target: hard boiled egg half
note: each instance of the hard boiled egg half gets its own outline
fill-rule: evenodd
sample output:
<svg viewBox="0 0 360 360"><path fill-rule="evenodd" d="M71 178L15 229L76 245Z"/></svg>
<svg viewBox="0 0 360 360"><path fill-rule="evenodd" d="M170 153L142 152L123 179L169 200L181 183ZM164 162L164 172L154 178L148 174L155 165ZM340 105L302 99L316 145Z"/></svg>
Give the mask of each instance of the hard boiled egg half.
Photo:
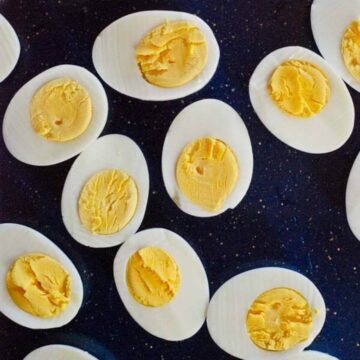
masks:
<svg viewBox="0 0 360 360"><path fill-rule="evenodd" d="M49 69L36 76L19 89L11 100L5 113L3 124L3 136L7 148L13 156L24 163L40 166L52 165L66 160L80 153L100 135L106 123L108 111L108 106L106 94L99 80L85 68L73 65L61 65Z"/></svg>
<svg viewBox="0 0 360 360"><path fill-rule="evenodd" d="M126 136L115 134L111 134L100 138L83 152L74 162L67 176L63 190L61 205L63 221L68 231L75 240L84 245L97 248L119 245L137 231L140 226L144 216L148 198L149 188L149 175L146 160L141 150L135 142Z"/></svg>
<svg viewBox="0 0 360 360"><path fill-rule="evenodd" d="M233 108L221 101L213 99L205 99L189 105L178 114L169 129L164 142L162 154L162 171L164 183L167 191L171 198L181 210L191 215L201 217L211 217L222 213L237 206L246 194L251 181L253 170L253 156L251 142L247 129L242 119Z"/></svg>
<svg viewBox="0 0 360 360"><path fill-rule="evenodd" d="M201 261L193 249L182 237L171 231L159 228L155 228L142 231L132 236L121 246L114 260L114 275L116 286L122 301L129 313L138 324L151 334L160 338L171 341L178 341L186 339L194 335L204 323L209 299L209 290L207 277Z"/></svg>
<svg viewBox="0 0 360 360"><path fill-rule="evenodd" d="M336 358L327 354L316 351L312 351L308 350L310 351L304 351L301 353L297 355L291 357L286 360L340 360Z"/></svg>
<svg viewBox="0 0 360 360"><path fill-rule="evenodd" d="M283 268L267 267L244 272L234 277L221 286L215 293L210 302L207 317L207 325L212 338L218 346L231 355L244 360L273 359L291 359L291 356L298 354L311 344L324 325L326 314L325 304L322 296L314 284L304 276L294 271Z"/></svg>
<svg viewBox="0 0 360 360"><path fill-rule="evenodd" d="M25 327L33 329L44 329L60 327L70 322L77 314L81 306L83 297L83 287L81 279L77 270L71 261L56 245L43 235L28 227L16 224L0 224L0 242L1 246L0 259L0 277L1 281L0 292L0 311L11 320Z"/></svg>
<svg viewBox="0 0 360 360"><path fill-rule="evenodd" d="M110 86L121 93L138 99L156 101L170 100L184 97L201 89L209 82L216 70L219 60L220 53L218 44L210 27L201 19L194 15L182 12L170 11L145 11L131 14L117 20L104 29L98 36L94 44L92 56L94 65L101 78Z"/></svg>
<svg viewBox="0 0 360 360"><path fill-rule="evenodd" d="M56 344L52 345L49 345L41 347L33 351L26 356L23 360L43 360L47 359L56 360L98 360L93 356L89 354L89 353L77 348L71 346Z"/></svg>
<svg viewBox="0 0 360 360"><path fill-rule="evenodd" d="M300 151L317 154L331 152L341 147L351 135L354 125L354 107L351 96L342 80L325 60L313 52L305 48L293 46L279 49L271 53L262 60L255 70L250 80L249 89L251 102L257 115L265 126L273 135L286 144Z"/></svg>

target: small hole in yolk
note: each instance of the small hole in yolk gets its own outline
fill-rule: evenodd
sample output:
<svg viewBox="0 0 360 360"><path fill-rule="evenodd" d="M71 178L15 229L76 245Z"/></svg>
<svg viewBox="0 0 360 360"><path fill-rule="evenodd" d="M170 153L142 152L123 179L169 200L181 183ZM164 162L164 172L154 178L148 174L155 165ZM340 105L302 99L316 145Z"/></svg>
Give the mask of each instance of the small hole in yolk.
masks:
<svg viewBox="0 0 360 360"><path fill-rule="evenodd" d="M199 175L203 175L204 174L204 170L203 167L199 166L196 167L196 171Z"/></svg>
<svg viewBox="0 0 360 360"><path fill-rule="evenodd" d="M56 119L55 123L58 127L59 126L63 124L63 120L61 119L57 120Z"/></svg>

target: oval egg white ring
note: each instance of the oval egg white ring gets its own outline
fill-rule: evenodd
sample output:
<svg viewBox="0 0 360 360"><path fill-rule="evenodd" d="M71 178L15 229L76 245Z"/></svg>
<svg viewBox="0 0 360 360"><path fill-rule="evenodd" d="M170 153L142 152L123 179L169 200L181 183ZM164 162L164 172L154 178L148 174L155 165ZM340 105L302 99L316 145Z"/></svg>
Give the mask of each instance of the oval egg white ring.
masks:
<svg viewBox="0 0 360 360"><path fill-rule="evenodd" d="M142 231L129 238L118 251L114 261L114 276L117 289L121 299L127 310L135 321L150 334L169 341L180 341L191 337L200 329L205 321L206 311L209 301L209 287L206 273L202 263L198 256L192 248L182 237L171 231L160 228L155 228ZM148 246L158 247L166 251L173 257L179 268L181 280L180 287L175 297L168 303L159 307L147 307L137 302L128 291L126 280L126 272L127 262L131 255L140 249Z"/></svg>
<svg viewBox="0 0 360 360"><path fill-rule="evenodd" d="M355 114L353 102L348 90L341 79L323 58L311 51L301 47L285 47L271 53L262 60L255 70L250 80L249 89L251 102L256 113L264 125L273 135L286 144L298 150L309 153L318 154L331 152L341 147L348 139L353 131ZM293 59L299 59L311 62L325 72L330 84L330 94L329 101L319 113L309 118L301 118L288 114L280 109L273 100L268 90L268 83L274 70L284 62Z"/></svg>
<svg viewBox="0 0 360 360"><path fill-rule="evenodd" d="M66 160L80 153L100 135L106 123L108 112L108 106L107 97L104 89L100 82L94 75L84 68L73 65L61 65L49 69L36 76L20 88L14 96L9 104L4 117L3 126L3 135L6 146L11 154L19 160L30 165L45 166L56 164ZM61 77L68 77L79 82L88 92L92 102L92 119L88 127L83 134L73 140L65 142L58 142L50 141L37 134L32 128L29 114L32 97L39 88L51 80Z"/></svg>
<svg viewBox="0 0 360 360"><path fill-rule="evenodd" d="M146 160L141 150L135 142L126 136L115 134L111 134L100 138L83 152L74 162L67 176L63 190L61 205L63 222L68 231L75 240L84 245L96 248L112 247L120 244L137 231L143 220L147 204L149 191L149 175ZM78 212L78 199L85 184L92 176L101 171L110 168L114 168L122 170L132 177L136 184L138 191L138 204L134 216L126 226L117 233L107 235L93 234L82 225Z"/></svg>
<svg viewBox="0 0 360 360"><path fill-rule="evenodd" d="M46 360L44 359L53 360L96 360L98 359L91 355L87 352L77 348L71 346L56 344L52 345L49 345L41 347L33 351L26 356L23 360Z"/></svg>
<svg viewBox="0 0 360 360"><path fill-rule="evenodd" d="M353 233L359 241L360 239L360 154L358 154L351 171L349 177L347 185L346 194L346 212L349 225Z"/></svg>
<svg viewBox="0 0 360 360"><path fill-rule="evenodd" d="M18 61L20 54L20 43L17 35L15 31L11 25L8 21L4 16L0 14L0 83L8 77L15 67Z"/></svg>
<svg viewBox="0 0 360 360"><path fill-rule="evenodd" d="M112 23L101 32L96 39L93 47L92 56L94 65L101 78L110 86L122 94L143 100L154 101L163 101L181 98L196 92L205 86L212 78L217 68L220 56L220 50L216 39L211 29L203 20L196 16L188 13L172 11L159 11L146 11L134 13L121 18ZM140 41L150 30L166 21L176 21L179 20L189 21L195 24L204 33L208 46L208 62L202 73L188 83L182 86L174 88L162 88L151 84L143 78L140 70L137 65L135 51L136 47Z"/></svg>
<svg viewBox="0 0 360 360"><path fill-rule="evenodd" d="M360 92L360 82L353 77L347 68L342 57L341 48L342 39L345 32L350 23L360 17L360 0L348 0L344 1L338 0L314 0L311 9L311 25L314 38L318 48L323 56L331 65L342 79L348 83L351 87Z"/></svg>
<svg viewBox="0 0 360 360"><path fill-rule="evenodd" d="M1 281L0 290L0 312L13 321L22 326L32 329L47 329L60 327L70 322L77 314L81 306L83 298L83 287L81 278L76 268L67 255L50 240L40 233L26 226L15 224L0 224L0 242L1 246L0 259L0 277ZM59 314L51 318L43 318L32 315L20 309L13 301L8 293L5 278L10 267L17 258L28 253L42 253L51 257L58 261L70 275L72 283L71 298L69 303L65 309Z"/></svg>
<svg viewBox="0 0 360 360"><path fill-rule="evenodd" d="M246 360L264 360L271 359L276 360L287 359L299 353L309 346L320 332L324 324L326 316L326 309L323 297L314 284L304 276L294 271L283 268L267 267L244 272L234 277L221 286L216 292L212 298L209 305L207 317L207 324L211 337L218 346L231 355ZM319 313L313 316L313 326L310 337L305 341L298 344L289 350L281 352L266 351L255 345L248 334L246 327L246 319L248 310L253 302L259 295L268 290L281 287L290 288L301 293L307 300L312 309L318 309Z"/></svg>
<svg viewBox="0 0 360 360"><path fill-rule="evenodd" d="M316 351L305 351L297 355L291 357L286 360L340 360L336 358L327 354Z"/></svg>
<svg viewBox="0 0 360 360"><path fill-rule="evenodd" d="M162 153L162 173L165 186L168 193L171 198L181 210L188 214L199 217L210 217L218 215L229 209L235 208L241 201L245 195L250 185L253 171L253 153L250 138L246 127L243 121L239 115L232 107L221 101L213 99L205 99L194 103L186 107L178 114L172 123L167 133L164 143ZM176 178L176 166L178 158L185 146L189 143L199 138L209 136L214 137L223 141L230 146L237 158L239 165L239 176L234 188L225 200L220 210L213 212L203 209L195 204L191 203L179 189Z"/></svg>

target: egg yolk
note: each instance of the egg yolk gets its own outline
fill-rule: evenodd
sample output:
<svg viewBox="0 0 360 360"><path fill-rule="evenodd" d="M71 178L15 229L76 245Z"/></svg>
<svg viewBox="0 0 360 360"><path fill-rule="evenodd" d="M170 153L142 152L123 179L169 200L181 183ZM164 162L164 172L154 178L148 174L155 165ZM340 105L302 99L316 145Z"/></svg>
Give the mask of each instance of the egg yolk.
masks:
<svg viewBox="0 0 360 360"><path fill-rule="evenodd" d="M236 156L232 150L227 144L220 140L212 137L204 137L196 140L187 145L181 153L177 161L176 170L176 179L181 192L193 203L209 211L216 211L220 209L224 201L233 189L238 178L239 169Z"/></svg>
<svg viewBox="0 0 360 360"><path fill-rule="evenodd" d="M360 81L360 19L356 19L348 26L343 36L341 48L343 59L347 68L352 75L356 80Z"/></svg>
<svg viewBox="0 0 360 360"><path fill-rule="evenodd" d="M281 64L273 73L268 85L269 91L274 102L284 111L294 116L307 118L319 113L328 102L330 94L330 89L329 82L325 74L315 65L303 60L290 60Z"/></svg>
<svg viewBox="0 0 360 360"><path fill-rule="evenodd" d="M286 288L274 288L259 295L252 304L247 314L246 324L248 333L252 341L259 347L265 350L274 351L283 351L291 348L308 338L312 329L312 315L311 310L307 301L300 293L292 289Z"/></svg>
<svg viewBox="0 0 360 360"><path fill-rule="evenodd" d="M90 123L92 115L92 104L87 90L76 81L68 78L58 78L47 83L37 90L31 101L30 110L30 114L31 124L35 132L48 140L59 142L65 142L79 137L88 127Z"/></svg>
<svg viewBox="0 0 360 360"><path fill-rule="evenodd" d="M139 250L132 255L128 261L126 272L126 278L128 289L130 293L136 301L145 306L156 307L169 303L176 295L180 286L180 271L175 261L172 256L162 249L157 247L146 247Z"/></svg>
<svg viewBox="0 0 360 360"><path fill-rule="evenodd" d="M202 72L207 62L208 54L207 44L204 35L199 28L195 25L186 21L176 21L172 22L167 22L156 27L144 36L136 48L136 60L143 76L148 82L156 86L168 88L180 86L192 80Z"/></svg>
<svg viewBox="0 0 360 360"><path fill-rule="evenodd" d="M95 234L101 234L105 235L115 233L119 231L127 225L133 217L137 207L138 199L138 194L137 187L133 179L126 173L118 169L106 169L96 174L89 179L83 188L78 201L78 211L82 224L90 231Z"/></svg>
<svg viewBox="0 0 360 360"><path fill-rule="evenodd" d="M8 271L6 278L7 289L10 296L17 306L26 312L39 317L46 318L55 316L62 312L70 302L71 290L71 279L69 275L59 262L48 256L37 253L30 253L17 258Z"/></svg>

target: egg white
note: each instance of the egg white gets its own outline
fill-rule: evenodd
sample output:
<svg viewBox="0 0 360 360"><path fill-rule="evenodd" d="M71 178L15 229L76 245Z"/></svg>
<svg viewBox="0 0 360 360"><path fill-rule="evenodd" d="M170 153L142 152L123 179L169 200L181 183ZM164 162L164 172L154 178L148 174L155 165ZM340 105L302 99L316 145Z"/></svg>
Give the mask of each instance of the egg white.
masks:
<svg viewBox="0 0 360 360"><path fill-rule="evenodd" d="M172 123L167 133L164 143L162 153L162 173L164 182L167 192L171 198L181 210L188 214L199 217L208 217L215 216L235 207L239 204L245 195L250 185L253 171L253 153L250 138L246 127L243 121L239 115L232 107L221 101L213 99L205 99L194 103L183 109L176 117ZM237 158L239 167L239 176L234 188L225 200L221 208L215 212L208 211L191 202L180 190L177 183L176 176L176 166L178 158L185 146L198 138L209 136L214 137L223 141L232 148Z"/></svg>
<svg viewBox="0 0 360 360"><path fill-rule="evenodd" d="M294 271L283 268L270 267L266 267L244 272L234 277L221 286L215 293L210 302L207 315L207 325L211 336L215 343L226 352L238 358L246 360L263 360L272 359L276 360L287 359L299 353L309 346L320 332L324 324L326 316L326 308L322 295L313 283L306 277ZM291 288L301 293L307 300L312 309L318 309L319 313L313 316L313 326L309 338L305 341L286 351L278 352L266 351L256 346L249 337L246 327L246 319L248 310L253 302L259 295L268 290L280 287Z"/></svg>
<svg viewBox="0 0 360 360"><path fill-rule="evenodd" d="M360 155L359 153L354 163L348 179L346 193L346 212L349 225L353 233L359 241L360 239Z"/></svg>
<svg viewBox="0 0 360 360"><path fill-rule="evenodd" d="M149 175L146 160L141 150L135 142L126 136L115 134L111 134L100 138L90 146L76 159L71 168L66 179L63 190L61 203L62 217L66 228L73 238L80 243L89 247L100 248L115 246L120 244L137 231L141 224L145 213L149 191ZM117 233L107 235L93 234L83 226L78 213L78 200L84 185L92 176L101 171L110 168L116 168L124 171L133 178L136 184L138 192L138 204L134 216L126 226Z"/></svg>
<svg viewBox="0 0 360 360"><path fill-rule="evenodd" d="M49 69L39 74L29 81L19 89L10 102L5 114L3 124L3 135L6 146L9 151L14 157L23 162L31 165L44 166L56 164L66 160L76 155L82 151L100 135L106 123L108 112L108 106L107 97L103 87L100 82L94 75L84 68L73 65L61 65ZM32 97L39 88L48 82L59 77L68 77L78 81L81 85L85 87L89 94L92 102L92 118L90 124L83 134L73 140L65 142L58 142L50 141L37 134L32 128L29 114Z"/></svg>
<svg viewBox="0 0 360 360"><path fill-rule="evenodd" d="M15 67L18 61L20 54L20 43L17 35L14 29L5 17L0 13L0 83L8 77Z"/></svg>
<svg viewBox="0 0 360 360"><path fill-rule="evenodd" d="M293 46L279 49L266 56L256 68L250 80L249 89L251 102L256 113L264 125L273 135L286 144L300 151L317 154L331 152L341 147L349 138L353 130L355 113L352 99L344 83L325 60L313 52L305 48ZM329 101L319 113L309 118L301 118L288 114L281 110L271 97L268 90L268 83L274 70L284 62L293 59L299 59L311 62L325 72L330 84L330 94Z"/></svg>
<svg viewBox="0 0 360 360"><path fill-rule="evenodd" d="M340 360L336 358L327 354L316 351L305 351L297 355L296 355L286 359L288 360Z"/></svg>
<svg viewBox="0 0 360 360"><path fill-rule="evenodd" d="M151 101L163 101L181 98L191 94L201 89L210 81L214 74L218 65L220 54L219 46L211 29L203 20L196 16L188 13L172 11L159 11L146 11L134 13L123 17L117 20L108 26L99 34L94 43L92 55L94 65L101 78L111 87L121 93L139 99ZM174 88L163 88L155 86L149 83L143 78L136 61L135 50L139 42L150 30L166 21L176 21L181 20L189 21L197 25L204 34L208 45L208 61L206 66L202 72L193 80L182 86Z"/></svg>
<svg viewBox="0 0 360 360"><path fill-rule="evenodd" d="M124 305L131 316L144 330L157 337L170 341L178 341L186 339L194 335L203 325L209 300L209 287L206 272L198 256L192 248L184 239L174 232L160 228L155 228L142 231L129 238L118 251L114 261L114 277L117 289ZM150 246L159 247L169 253L174 259L180 270L181 281L179 290L175 297L168 303L159 307L149 307L139 304L128 291L126 280L126 270L128 259L141 248Z"/></svg>
<svg viewBox="0 0 360 360"><path fill-rule="evenodd" d="M345 65L341 52L341 44L343 36L348 26L354 20L360 17L360 0L348 0L344 1L338 0L314 0L311 9L311 25L314 38L317 45L321 53L339 75L353 88L359 92L360 90L360 82L353 77Z"/></svg>
<svg viewBox="0 0 360 360"><path fill-rule="evenodd" d="M22 326L33 329L47 329L60 327L70 322L77 314L81 306L83 298L83 287L81 278L76 268L67 255L50 240L40 233L28 227L22 225L6 223L8 224L0 224L0 277L1 281L0 288L0 312L13 321ZM6 283L6 275L10 267L17 258L28 253L42 253L51 257L58 261L70 275L72 283L71 299L66 308L57 316L50 318L41 318L30 314L20 309L12 300L7 290Z"/></svg>
<svg viewBox="0 0 360 360"><path fill-rule="evenodd" d="M55 345L50 345L44 346L34 350L25 357L24 360L46 360L44 359L53 360L98 360L87 352L77 348L70 346L58 344L53 344Z"/></svg>

